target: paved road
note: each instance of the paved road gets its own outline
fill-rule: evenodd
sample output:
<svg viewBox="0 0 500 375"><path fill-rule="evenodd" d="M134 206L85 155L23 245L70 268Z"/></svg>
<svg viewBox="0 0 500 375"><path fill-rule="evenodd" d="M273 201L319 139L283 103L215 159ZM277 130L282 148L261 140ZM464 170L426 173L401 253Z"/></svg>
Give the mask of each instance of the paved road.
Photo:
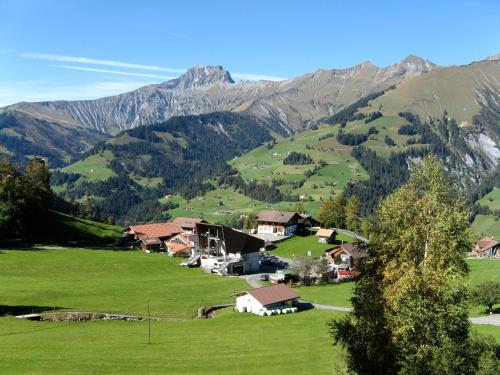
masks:
<svg viewBox="0 0 500 375"><path fill-rule="evenodd" d="M479 317L469 318L472 324L492 325L496 326L500 326L500 314L496 314L487 316L481 317Z"/></svg>
<svg viewBox="0 0 500 375"><path fill-rule="evenodd" d="M477 325L489 325L500 326L500 314L489 315L489 316L469 318L470 322ZM260 283L260 276L263 274L269 274L269 272L256 273L258 274L245 275L239 276L243 279L253 288L259 288L263 286ZM351 312L353 308L349 307L336 306L317 304L311 304L314 308L322 310L336 311L345 312ZM308 303L305 301L299 301L303 303Z"/></svg>

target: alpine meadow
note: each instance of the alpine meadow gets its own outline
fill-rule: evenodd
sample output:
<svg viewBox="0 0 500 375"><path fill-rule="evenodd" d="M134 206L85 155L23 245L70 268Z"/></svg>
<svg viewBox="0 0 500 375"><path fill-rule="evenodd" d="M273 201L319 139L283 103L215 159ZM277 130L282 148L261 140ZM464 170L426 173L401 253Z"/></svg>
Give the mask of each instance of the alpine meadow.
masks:
<svg viewBox="0 0 500 375"><path fill-rule="evenodd" d="M0 1L0 253L0 374L168 374L499 375L500 367L500 5L497 1L344 2L338 1L212 2L54 1Z"/></svg>

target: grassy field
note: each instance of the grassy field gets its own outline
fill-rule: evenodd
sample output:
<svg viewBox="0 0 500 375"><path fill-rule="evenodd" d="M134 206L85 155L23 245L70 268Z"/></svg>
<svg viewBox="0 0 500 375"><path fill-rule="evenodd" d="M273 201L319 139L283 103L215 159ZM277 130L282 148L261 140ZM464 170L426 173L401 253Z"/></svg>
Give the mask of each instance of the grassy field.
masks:
<svg viewBox="0 0 500 375"><path fill-rule="evenodd" d="M318 237L312 235L303 237L301 236L295 236L277 244L275 249L269 251L269 253L287 258L291 258L303 256L307 256L309 251L311 251L312 256L316 257L324 255L324 251L337 245L343 242L353 242L353 238L344 234L338 234L335 244L323 244L318 242Z"/></svg>
<svg viewBox="0 0 500 375"><path fill-rule="evenodd" d="M146 254L136 251L90 250L80 249L35 249L29 250L0 250L0 339L2 343L0 354L0 374L113 374L117 373L180 374L252 374L270 371L274 374L334 374L342 372L345 355L341 348L332 346L328 332L327 321L343 316L337 312L312 310L294 314L262 318L254 315L236 313L229 309L218 311L213 319L192 320L198 307L231 301L233 290L240 291L249 288L240 278L225 278L205 273L198 269L188 269L178 266L178 260L159 254ZM102 321L79 323L59 323L20 321L9 314L51 309L55 307L77 311L107 311L135 314L145 314L147 297L151 298L151 315L169 318L151 323L151 344L147 344L148 322L130 322ZM327 286L297 288L304 300L347 306L352 283L343 283ZM476 282L498 273L500 262L471 260L472 280ZM500 343L500 327L475 326L474 330L494 336Z"/></svg>
<svg viewBox="0 0 500 375"><path fill-rule="evenodd" d="M199 307L232 301L233 290L239 291L247 289L247 285L242 279L236 278L225 279L211 274L207 274L199 269L187 269L178 265L179 260L171 258L163 254L147 254L137 251L86 250L80 249L35 249L29 250L0 250L0 279L2 304L20 310L17 306L28 306L25 311L56 308L78 311L93 311L138 314L146 314L146 300L150 298L152 315L157 316L189 318L195 316Z"/></svg>
<svg viewBox="0 0 500 375"><path fill-rule="evenodd" d="M488 236L493 236L500 239L500 221L496 219L494 215L487 215L477 214L473 222L471 227L473 232L475 233L477 237Z"/></svg>
<svg viewBox="0 0 500 375"><path fill-rule="evenodd" d="M80 182L87 181L92 182L99 181L103 181L111 177L115 177L116 173L107 167L108 163L113 157L110 151L105 151L90 156L82 160L63 168L63 171L69 173L77 173L82 175L78 181Z"/></svg>
<svg viewBox="0 0 500 375"><path fill-rule="evenodd" d="M494 190L493 190L478 201L477 202L478 204L489 207L492 210L500 210L500 188L494 188Z"/></svg>
<svg viewBox="0 0 500 375"><path fill-rule="evenodd" d="M116 239L122 235L123 228L116 226L77 218L53 211L51 211L46 221L40 224L34 231L30 233L31 240L36 243L43 243L67 245L69 242L87 246L90 245L100 245L100 246L112 244Z"/></svg>
<svg viewBox="0 0 500 375"><path fill-rule="evenodd" d="M275 374L327 374L338 373L343 354L340 348L333 347L329 338L326 321L342 315L333 312L313 311L266 318L227 311L218 313L216 319L152 323L152 344L147 345L147 322L135 322L42 323L19 321L12 318L0 318L0 332L2 343L0 354L0 374L34 373L39 374L117 374L253 374L271 372Z"/></svg>

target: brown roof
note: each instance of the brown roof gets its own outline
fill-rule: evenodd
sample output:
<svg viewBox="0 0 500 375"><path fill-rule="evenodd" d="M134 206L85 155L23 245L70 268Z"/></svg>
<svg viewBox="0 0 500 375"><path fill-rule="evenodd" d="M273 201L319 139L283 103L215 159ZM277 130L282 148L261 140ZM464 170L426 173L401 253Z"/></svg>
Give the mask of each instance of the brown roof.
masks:
<svg viewBox="0 0 500 375"><path fill-rule="evenodd" d="M193 218L182 217L178 217L171 221L171 222L183 228L190 228L194 229L196 227L196 223L205 223L207 222L203 219Z"/></svg>
<svg viewBox="0 0 500 375"><path fill-rule="evenodd" d="M335 232L335 230L331 229L329 229L321 228L317 231L316 236L323 237L331 237Z"/></svg>
<svg viewBox="0 0 500 375"><path fill-rule="evenodd" d="M153 245L162 244L162 241L158 238L151 238L143 237L139 239L146 245Z"/></svg>
<svg viewBox="0 0 500 375"><path fill-rule="evenodd" d="M275 285L252 289L247 292L249 294L253 297L264 306L280 302L288 301L301 297L294 291L289 287L284 284L277 284Z"/></svg>
<svg viewBox="0 0 500 375"><path fill-rule="evenodd" d="M160 238L165 237L169 237L182 232L182 228L172 223L154 223L150 224L147 224L131 226L126 229L130 231L140 237L155 237Z"/></svg>
<svg viewBox="0 0 500 375"><path fill-rule="evenodd" d="M486 237L482 239L477 241L476 246L476 250L480 252L483 252L488 250L496 246L500 245L500 242L491 237Z"/></svg>
<svg viewBox="0 0 500 375"><path fill-rule="evenodd" d="M192 247L188 245L176 243L169 243L168 246L172 252L177 253L187 251L191 251Z"/></svg>
<svg viewBox="0 0 500 375"><path fill-rule="evenodd" d="M260 211L257 217L258 222L259 221L270 222L286 224L287 223L293 218L296 216L300 217L299 213L294 212L278 211Z"/></svg>
<svg viewBox="0 0 500 375"><path fill-rule="evenodd" d="M344 251L355 259L364 258L369 256L368 252L364 249L360 248L359 246L348 243L346 243L329 250L328 253L332 256L341 251Z"/></svg>
<svg viewBox="0 0 500 375"><path fill-rule="evenodd" d="M234 254L240 252L241 254L257 252L264 247L265 243L263 240L248 234L230 228L223 225L202 223L198 223L196 226L196 231L198 234L198 240L202 248L203 247L207 247L207 237L204 235L208 232L210 232L215 236L224 241L226 252Z"/></svg>

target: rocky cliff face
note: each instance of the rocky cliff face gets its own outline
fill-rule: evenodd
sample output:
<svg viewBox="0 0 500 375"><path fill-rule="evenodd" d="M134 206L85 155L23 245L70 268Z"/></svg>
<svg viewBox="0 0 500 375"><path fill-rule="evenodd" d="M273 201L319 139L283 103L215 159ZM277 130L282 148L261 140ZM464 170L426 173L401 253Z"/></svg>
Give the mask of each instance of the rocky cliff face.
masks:
<svg viewBox="0 0 500 375"><path fill-rule="evenodd" d="M175 115L199 114L217 111L248 111L259 117L269 117L282 123L283 129L289 132L303 127L310 120L333 114L345 106L370 93L382 90L392 85L398 84L411 77L425 73L434 68L434 64L411 55L401 62L385 68L379 68L368 62L345 69L320 70L297 78L279 82L268 81L235 83L230 74L220 66L195 66L178 78L156 85L149 85L128 93L96 100L43 102L39 103L22 103L3 108L3 112L19 112L36 118L70 127L81 127L95 130L112 135L124 130L165 120Z"/></svg>

